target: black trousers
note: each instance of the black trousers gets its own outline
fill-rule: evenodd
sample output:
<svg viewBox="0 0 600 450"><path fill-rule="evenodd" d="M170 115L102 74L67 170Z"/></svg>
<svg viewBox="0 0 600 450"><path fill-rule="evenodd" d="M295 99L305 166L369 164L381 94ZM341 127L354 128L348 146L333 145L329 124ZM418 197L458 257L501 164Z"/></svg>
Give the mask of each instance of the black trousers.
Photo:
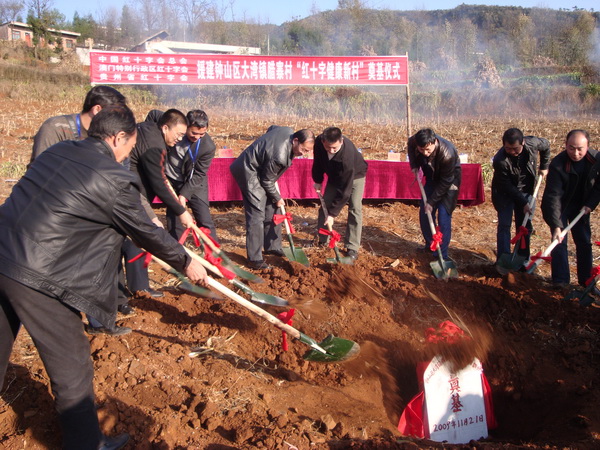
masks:
<svg viewBox="0 0 600 450"><path fill-rule="evenodd" d="M208 187L206 179L196 190L192 196L188 201L187 205L191 208L193 216L198 227L203 227L209 229L212 238L218 243L218 240L214 223L210 213L208 195ZM174 211L167 207L166 211L167 229L175 239L179 239L184 230L183 226ZM176 193L179 194L182 184L171 179L169 179Z"/></svg>
<svg viewBox="0 0 600 450"><path fill-rule="evenodd" d="M257 199L257 195L249 195L248 192L242 189L243 202L244 206L246 223L246 248L248 261L259 261L263 260L262 251L279 250L282 248L281 235L282 224L275 225L273 221L273 216L277 211L273 203L267 199L266 194L262 197Z"/></svg>
<svg viewBox="0 0 600 450"><path fill-rule="evenodd" d="M55 404L63 430L63 449L84 449L97 450L102 438L94 402L93 379L93 366L90 355L89 341L84 332L80 313L57 300L21 284L0 274L0 387L3 384L12 348L21 324L26 328L36 346L50 379L51 387L55 400Z"/></svg>
<svg viewBox="0 0 600 450"><path fill-rule="evenodd" d="M128 261L141 253L143 251L138 247L128 238L126 238L122 246L121 251L124 259L125 277L123 276L123 267L121 266L119 270L120 274L119 279L119 296L121 297L122 292L127 292L123 283L125 278L127 287L130 293L134 293L137 291L149 289L149 282L148 271L146 267L144 267L144 259L142 258L130 263ZM127 298L125 298L125 303L127 302ZM121 300L119 303L122 304Z"/></svg>

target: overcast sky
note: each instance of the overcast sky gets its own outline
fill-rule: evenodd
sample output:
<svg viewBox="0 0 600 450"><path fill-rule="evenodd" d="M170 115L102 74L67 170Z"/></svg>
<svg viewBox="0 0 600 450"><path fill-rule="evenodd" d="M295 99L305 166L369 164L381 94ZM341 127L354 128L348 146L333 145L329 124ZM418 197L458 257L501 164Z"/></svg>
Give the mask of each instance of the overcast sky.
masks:
<svg viewBox="0 0 600 450"><path fill-rule="evenodd" d="M226 20L242 20L254 19L263 23L272 23L278 25L296 18L303 18L309 15L314 11L323 11L336 9L339 0L295 0L293 8L291 2L279 0L238 0L228 1L218 0L224 5L232 4L232 8L228 8ZM368 7L378 9L413 10L424 10L451 9L461 4L513 5L527 7L544 7L556 9L577 7L589 10L600 9L598 0L535 0L493 1L478 0L474 1L464 0L429 0L425 1L397 0L367 0L363 3ZM100 8L106 9L112 6L116 7L120 11L124 4L128 3L133 4L132 0L103 0L101 7L98 2L84 2L73 0L54 0L54 7L64 14L68 21L72 20L75 10L81 15L91 14L96 16Z"/></svg>

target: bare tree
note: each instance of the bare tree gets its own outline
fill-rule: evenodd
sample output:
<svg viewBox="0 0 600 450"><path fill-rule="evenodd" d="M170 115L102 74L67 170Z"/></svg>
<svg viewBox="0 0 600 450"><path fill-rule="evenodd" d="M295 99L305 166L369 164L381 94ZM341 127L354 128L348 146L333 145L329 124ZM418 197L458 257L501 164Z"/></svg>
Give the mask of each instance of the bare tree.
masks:
<svg viewBox="0 0 600 450"><path fill-rule="evenodd" d="M98 37L108 48L112 48L116 46L120 37L119 29L120 19L120 15L118 11L115 7L110 7L101 10L98 14Z"/></svg>
<svg viewBox="0 0 600 450"><path fill-rule="evenodd" d="M11 21L15 21L20 12L23 10L23 3L13 0L0 0L0 23L3 23Z"/></svg>
<svg viewBox="0 0 600 450"><path fill-rule="evenodd" d="M52 8L53 4L53 0L28 0L24 3L28 10L33 11L34 17L38 18L42 18L48 14Z"/></svg>
<svg viewBox="0 0 600 450"><path fill-rule="evenodd" d="M338 9L350 9L348 10L357 9L364 9L366 5L364 1L360 0L338 0Z"/></svg>
<svg viewBox="0 0 600 450"><path fill-rule="evenodd" d="M175 5L178 15L184 22L187 29L192 33L201 21L202 22L207 17L209 8L211 7L213 2L206 0L173 0L173 4Z"/></svg>
<svg viewBox="0 0 600 450"><path fill-rule="evenodd" d="M144 29L148 32L156 31L159 26L161 22L160 13L160 7L159 0L136 0L135 3L137 3L139 7L139 11L142 22Z"/></svg>

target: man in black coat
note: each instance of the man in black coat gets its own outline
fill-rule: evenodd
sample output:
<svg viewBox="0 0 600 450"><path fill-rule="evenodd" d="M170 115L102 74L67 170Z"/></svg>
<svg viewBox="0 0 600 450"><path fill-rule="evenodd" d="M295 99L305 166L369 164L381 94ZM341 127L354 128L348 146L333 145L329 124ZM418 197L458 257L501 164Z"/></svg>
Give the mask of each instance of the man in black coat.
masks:
<svg viewBox="0 0 600 450"><path fill-rule="evenodd" d="M185 228L189 228L195 221L180 200L167 179L165 172L165 164L167 157L167 149L176 145L186 135L187 127L187 120L184 114L175 109L169 109L162 114L157 122L145 121L137 125L138 137L137 143L130 155L130 169L139 176L143 186L143 196L142 203L150 204L157 195L164 204L173 211Z"/></svg>
<svg viewBox="0 0 600 450"><path fill-rule="evenodd" d="M246 220L246 248L249 267L259 270L271 268L263 259L262 252L279 256L283 256L281 241L281 227L273 224L273 217L277 209L284 206L284 201L277 189L276 182L290 166L294 156L302 156L313 150L314 144L314 134L309 130L304 129L294 132L290 127L270 126L266 133L251 144L230 166L230 170L242 193Z"/></svg>
<svg viewBox="0 0 600 450"><path fill-rule="evenodd" d="M550 166L541 206L544 220L549 225L552 235L552 240L557 239L564 228L584 209L586 214L570 229L576 248L577 270L578 283L584 287L591 275L592 265L592 251L590 221L589 213L594 210L600 201L600 184L598 178L600 171L600 165L597 151L589 148L589 134L586 130L575 129L568 133L566 139L565 150L552 159ZM551 253L552 282L559 288L570 284L570 273L568 259L567 239L563 239Z"/></svg>
<svg viewBox="0 0 600 450"><path fill-rule="evenodd" d="M102 435L94 405L93 374L89 340L84 334L80 313L90 314L107 327L114 327L116 312L116 276L123 239L127 236L195 281L206 279L206 272L167 232L153 224L140 203L139 180L120 164L128 155L136 141L135 117L126 105L103 108L93 119L86 140L62 142L51 147L38 157L14 188L10 196L0 208L0 384L4 380L12 347L22 323L35 343L50 379L63 432L63 449L84 450L119 448L127 442L127 434L113 440Z"/></svg>
<svg viewBox="0 0 600 450"><path fill-rule="evenodd" d="M328 216L326 218L323 211L320 207L318 217L317 230L326 226L333 226L334 218L338 216L344 206L348 203L348 217L345 236L345 244L347 251L347 256L357 260L361 242L362 226L362 200L364 192L367 164L364 159L351 140L342 135L342 131L336 127L327 127L315 141L312 171L312 176L317 192L321 191L324 175L327 174L327 184L323 195L327 209ZM319 240L322 245L326 242L326 236L319 234Z"/></svg>
<svg viewBox="0 0 600 450"><path fill-rule="evenodd" d="M82 140L88 138L88 129L94 116L104 108L113 105L126 105L126 98L117 90L109 86L95 86L87 93L80 113L53 117L46 120L35 135L30 164L43 152L53 145L66 140ZM147 270L143 266L143 261L128 263L128 259L136 255L139 251L130 240L126 239L123 244L122 253L125 257L127 288L125 286L125 278L122 264L119 265L118 311L126 315L133 314L133 309L128 303L128 291L132 292L149 290L149 283ZM105 333L112 335L119 335L131 332L131 328L115 326L111 329L104 328L95 318L89 316L87 331L94 334ZM160 223L155 216L151 216L156 224Z"/></svg>
<svg viewBox="0 0 600 450"><path fill-rule="evenodd" d="M190 207L197 225L208 229L213 239L218 242L215 226L210 213L208 195L208 182L207 173L216 152L216 147L208 132L209 120L207 114L201 110L192 110L187 113L186 117L188 124L186 135L174 146L169 148L164 166L164 170L168 180L173 187L181 205ZM167 228L173 237L178 238L184 232L175 212L171 208L167 207Z"/></svg>
<svg viewBox="0 0 600 450"><path fill-rule="evenodd" d="M459 155L453 144L437 135L431 128L419 130L414 136L409 138L407 150L411 168L417 178L419 169L423 171L426 181L424 188L427 198L427 204L421 201L420 216L420 225L427 249L430 248L433 238L426 213L431 213L435 222L437 212L437 220L443 237L440 248L444 259L449 261L448 250L451 237L452 214L457 204L459 190L461 182L461 169Z"/></svg>
<svg viewBox="0 0 600 450"><path fill-rule="evenodd" d="M502 139L503 147L498 150L493 159L494 173L491 186L492 192L492 202L498 214L497 237L497 258L511 252L511 227L514 213L516 231L522 225L525 214L532 213L529 203L534 191L536 175L547 176L550 157L550 145L547 139L530 136L524 137L522 131L516 128L509 128L503 135ZM525 248L518 247L518 254L528 259L530 255L530 235L533 228L531 219L526 222L528 233L525 237ZM539 171L538 168L538 154L539 156Z"/></svg>

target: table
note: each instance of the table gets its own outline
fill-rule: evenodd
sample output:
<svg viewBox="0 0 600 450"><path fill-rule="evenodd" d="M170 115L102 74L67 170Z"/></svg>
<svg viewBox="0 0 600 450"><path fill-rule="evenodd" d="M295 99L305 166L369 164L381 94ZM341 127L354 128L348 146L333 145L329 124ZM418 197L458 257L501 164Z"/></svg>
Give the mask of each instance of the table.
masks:
<svg viewBox="0 0 600 450"><path fill-rule="evenodd" d="M416 200L420 199L420 192L408 162L385 161L379 160L366 160L369 166L366 178L364 199L383 199ZM311 175L313 159L295 158L291 166L279 180L279 184L283 198L298 199L317 199ZM241 193L228 168L235 158L214 158L208 172L209 190L209 201L242 201ZM462 164L462 181L459 193L459 203L466 206L474 206L484 202L485 198L481 165L477 164Z"/></svg>

